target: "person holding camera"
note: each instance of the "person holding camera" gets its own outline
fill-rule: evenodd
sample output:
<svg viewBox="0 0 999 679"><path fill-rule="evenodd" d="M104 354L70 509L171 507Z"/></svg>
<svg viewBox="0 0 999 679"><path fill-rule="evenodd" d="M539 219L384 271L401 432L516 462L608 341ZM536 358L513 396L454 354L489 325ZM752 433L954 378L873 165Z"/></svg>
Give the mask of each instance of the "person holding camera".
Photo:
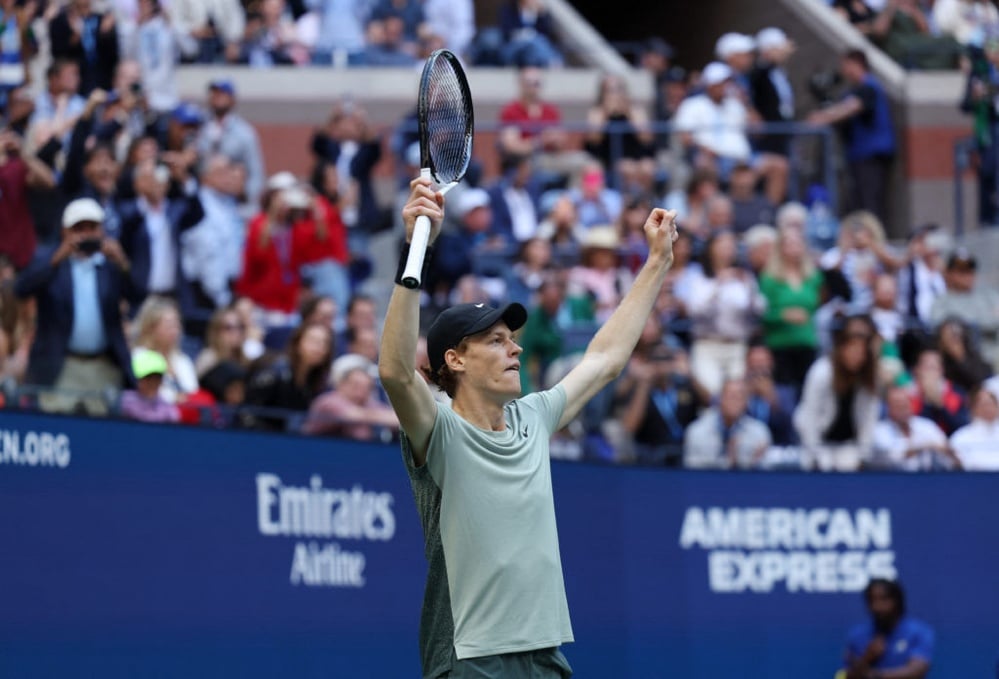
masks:
<svg viewBox="0 0 999 679"><path fill-rule="evenodd" d="M103 229L104 209L92 198L81 198L68 203L62 217L62 236L57 247L40 249L31 263L16 280L15 293L20 299L35 298L37 306L37 327L29 358L26 380L28 384L52 388L52 392L42 393L39 406L47 412L76 412L82 409L91 414L106 414L107 404L101 392L133 383L131 360L122 325L122 301L133 302L129 274L130 264L118 242L105 236Z"/></svg>

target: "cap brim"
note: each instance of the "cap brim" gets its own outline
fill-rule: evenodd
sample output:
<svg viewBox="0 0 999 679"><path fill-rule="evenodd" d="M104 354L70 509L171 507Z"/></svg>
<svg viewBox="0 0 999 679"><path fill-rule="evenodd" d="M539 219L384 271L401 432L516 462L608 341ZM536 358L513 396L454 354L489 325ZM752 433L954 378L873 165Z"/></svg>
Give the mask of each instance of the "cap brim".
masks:
<svg viewBox="0 0 999 679"><path fill-rule="evenodd" d="M526 322L527 318L527 311L525 307L518 303L514 302L494 310L480 319L467 330L465 337L471 336L487 330L500 321L503 320L511 331L515 331L522 327Z"/></svg>

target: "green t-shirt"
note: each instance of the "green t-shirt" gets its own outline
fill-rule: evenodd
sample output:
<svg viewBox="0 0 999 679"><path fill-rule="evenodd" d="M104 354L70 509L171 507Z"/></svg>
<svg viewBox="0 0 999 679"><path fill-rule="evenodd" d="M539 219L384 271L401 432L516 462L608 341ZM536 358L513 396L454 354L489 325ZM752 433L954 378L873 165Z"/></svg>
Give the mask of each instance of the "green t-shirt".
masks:
<svg viewBox="0 0 999 679"><path fill-rule="evenodd" d="M439 404L424 467L414 468L407 440L403 439L403 450L424 528L430 570L421 625L424 672L450 649L448 623L453 624L453 645L458 659L526 651L555 646L573 641L560 558L550 472L549 443L564 409L567 396L560 386L512 401L506 407L506 428L500 432L478 429L453 412L449 405Z"/></svg>
<svg viewBox="0 0 999 679"><path fill-rule="evenodd" d="M761 276L759 283L760 291L767 301L767 307L762 320L765 342L770 348L811 347L818 347L818 339L813 320L803 324L788 323L783 317L784 310L795 307L805 308L811 320L821 303L821 290L823 283L823 277L821 271L816 271L796 288L783 281L765 274Z"/></svg>

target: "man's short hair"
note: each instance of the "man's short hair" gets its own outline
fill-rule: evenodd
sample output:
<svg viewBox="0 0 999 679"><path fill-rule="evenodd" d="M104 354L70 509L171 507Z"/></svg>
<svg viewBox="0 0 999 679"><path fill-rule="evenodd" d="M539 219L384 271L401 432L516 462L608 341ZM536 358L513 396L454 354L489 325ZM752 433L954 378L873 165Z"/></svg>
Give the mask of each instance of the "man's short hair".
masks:
<svg viewBox="0 0 999 679"><path fill-rule="evenodd" d="M894 600L899 617L904 615L906 610L906 606L904 589L898 581L885 578L872 578L868 583L863 592L865 602L869 605L874 587L881 587L885 588L890 598Z"/></svg>

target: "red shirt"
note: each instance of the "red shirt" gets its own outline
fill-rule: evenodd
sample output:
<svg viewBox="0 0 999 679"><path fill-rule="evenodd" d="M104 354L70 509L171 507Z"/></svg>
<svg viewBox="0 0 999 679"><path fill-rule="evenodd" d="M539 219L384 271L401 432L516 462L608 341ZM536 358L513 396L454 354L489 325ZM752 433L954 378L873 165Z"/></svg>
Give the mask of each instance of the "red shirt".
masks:
<svg viewBox="0 0 999 679"><path fill-rule="evenodd" d="M310 217L272 235L263 242L262 235L267 222L266 214L260 213L250 221L244 250L242 275L236 286L237 293L248 297L263 309L291 313L298 305L301 288L300 265L331 258L345 264L348 260L346 230L336 208L327 201L320 199L326 216L327 234L325 239L318 238L316 222Z"/></svg>
<svg viewBox="0 0 999 679"><path fill-rule="evenodd" d="M28 205L27 188L28 167L21 157L9 157L6 163L0 166L0 252L8 256L16 269L22 269L30 262L36 248L36 236L33 222Z"/></svg>
<svg viewBox="0 0 999 679"><path fill-rule="evenodd" d="M544 102L540 102L529 109L522 101L516 100L509 103L500 111L500 122L518 127L524 137L529 138L533 137L546 127L559 124L561 120L560 110L554 105Z"/></svg>

